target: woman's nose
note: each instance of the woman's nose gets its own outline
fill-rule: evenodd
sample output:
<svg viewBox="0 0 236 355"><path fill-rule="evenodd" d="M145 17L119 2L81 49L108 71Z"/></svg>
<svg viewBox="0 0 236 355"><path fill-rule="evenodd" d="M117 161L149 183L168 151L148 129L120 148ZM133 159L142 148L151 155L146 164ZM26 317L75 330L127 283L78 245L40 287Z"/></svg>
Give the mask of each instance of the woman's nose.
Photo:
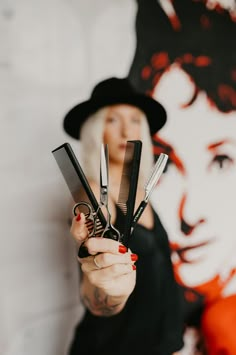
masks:
<svg viewBox="0 0 236 355"><path fill-rule="evenodd" d="M193 233L198 226L206 222L207 221L203 218L195 218L195 220L190 221L186 216L185 212L187 201L187 196L188 195L184 194L181 199L178 213L179 217L180 225L180 229L184 235L189 236Z"/></svg>
<svg viewBox="0 0 236 355"><path fill-rule="evenodd" d="M121 130L122 136L124 137L128 137L130 134L130 129L129 125L125 124L123 124Z"/></svg>

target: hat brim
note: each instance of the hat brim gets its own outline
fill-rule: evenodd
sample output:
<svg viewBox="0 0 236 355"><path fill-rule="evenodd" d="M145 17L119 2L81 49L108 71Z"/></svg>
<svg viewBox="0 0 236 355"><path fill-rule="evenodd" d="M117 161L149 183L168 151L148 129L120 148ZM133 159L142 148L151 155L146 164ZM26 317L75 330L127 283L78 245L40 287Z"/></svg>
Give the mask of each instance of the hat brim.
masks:
<svg viewBox="0 0 236 355"><path fill-rule="evenodd" d="M150 129L151 136L153 135L162 128L166 121L167 116L164 107L158 102L152 98L148 96L141 94L137 94L129 96L121 97L104 97L93 99L88 100L73 107L66 115L64 119L63 126L64 130L72 137L76 139L80 139L80 133L81 127L86 120L90 115L94 113L101 108L112 105L119 104L128 104L137 107L144 112L147 118Z"/></svg>

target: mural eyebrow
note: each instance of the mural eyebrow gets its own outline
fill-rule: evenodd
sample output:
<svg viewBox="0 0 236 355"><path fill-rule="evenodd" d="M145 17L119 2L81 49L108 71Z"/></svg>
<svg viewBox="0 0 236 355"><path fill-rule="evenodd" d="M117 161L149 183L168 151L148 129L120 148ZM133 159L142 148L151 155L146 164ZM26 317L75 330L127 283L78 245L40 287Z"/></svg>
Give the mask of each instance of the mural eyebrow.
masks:
<svg viewBox="0 0 236 355"><path fill-rule="evenodd" d="M166 154L171 155L169 154L173 154L174 150L174 149L170 144L166 142L162 139L156 134L153 138L153 140L154 150L155 148L157 152L159 147L160 149L159 155L164 150Z"/></svg>
<svg viewBox="0 0 236 355"><path fill-rule="evenodd" d="M231 143L236 144L236 142L234 140L226 139L224 140L222 140L218 142L211 144L210 143L207 147L207 150L211 151L215 151L217 148L222 146L226 144L230 144Z"/></svg>
<svg viewBox="0 0 236 355"><path fill-rule="evenodd" d="M170 144L166 142L162 139L156 134L153 138L153 151L155 156L157 156L161 154L159 153L164 153L168 155L169 157L169 163L172 162L178 169L183 175L186 175L186 172L183 164L181 160L176 153L174 149Z"/></svg>

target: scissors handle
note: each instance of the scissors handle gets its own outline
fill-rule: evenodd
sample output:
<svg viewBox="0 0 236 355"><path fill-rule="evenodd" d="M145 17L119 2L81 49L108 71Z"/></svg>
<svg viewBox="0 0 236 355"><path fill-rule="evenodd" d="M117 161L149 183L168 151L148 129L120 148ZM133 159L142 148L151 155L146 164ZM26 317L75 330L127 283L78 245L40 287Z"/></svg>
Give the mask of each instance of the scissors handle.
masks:
<svg viewBox="0 0 236 355"><path fill-rule="evenodd" d="M119 231L114 228L108 228L104 230L103 237L106 238L111 239L117 241L121 240L120 239L120 235Z"/></svg>
<svg viewBox="0 0 236 355"><path fill-rule="evenodd" d="M108 210L107 211L108 216L107 219L107 223L104 230L102 234L102 237L112 239L118 241L120 240L120 233L111 223L111 216Z"/></svg>
<svg viewBox="0 0 236 355"><path fill-rule="evenodd" d="M112 239L118 241L120 240L120 232L112 225L111 220L111 215L108 204L108 182L109 178L108 169L109 154L108 149L108 145L106 144L101 146L100 160L100 203L101 207L104 206L106 210L107 219L105 228L101 236L103 237Z"/></svg>
<svg viewBox="0 0 236 355"><path fill-rule="evenodd" d="M82 201L80 202L75 204L72 211L75 216L77 215L77 211L76 210L81 208L82 212L85 214L86 220L86 224L88 231L88 237L90 237L94 236L95 224L95 220L97 223L97 221L94 217L93 211L91 205L86 202ZM83 242L80 247L78 251L78 257L82 258L90 256L90 255L87 248L84 244L86 242ZM103 230L102 224L101 226L102 230Z"/></svg>
<svg viewBox="0 0 236 355"><path fill-rule="evenodd" d="M90 236L96 236L97 232L101 237L106 238L108 238L117 241L121 240L120 239L120 232L111 224L110 219L111 218L109 214L108 219L108 221L106 226L104 230L102 225L101 224L99 229L97 225L95 227L95 233L92 235ZM79 257L82 258L90 256L86 246L82 243L79 249L78 254ZM97 221L96 217L95 216L95 221ZM77 204L80 206L81 204L82 203ZM76 209L75 206L74 209Z"/></svg>
<svg viewBox="0 0 236 355"><path fill-rule="evenodd" d="M85 223L88 230L88 237L92 237L96 235L99 232L101 232L101 228L103 229L100 223L100 225L99 226L99 221L92 208L89 203L82 201L80 202L75 204L73 208L73 213L76 217L77 213L76 212L77 208L85 215L86 221Z"/></svg>
<svg viewBox="0 0 236 355"><path fill-rule="evenodd" d="M85 202L86 201L83 201L76 203L73 207L72 213L73 211L74 216L77 216L77 212L76 211L78 207L78 210L81 206L82 207L82 211L85 215L88 214L91 219L93 217L91 217L93 213L93 212L92 208L89 203ZM87 208L88 211L86 211ZM85 210L84 209L85 206Z"/></svg>

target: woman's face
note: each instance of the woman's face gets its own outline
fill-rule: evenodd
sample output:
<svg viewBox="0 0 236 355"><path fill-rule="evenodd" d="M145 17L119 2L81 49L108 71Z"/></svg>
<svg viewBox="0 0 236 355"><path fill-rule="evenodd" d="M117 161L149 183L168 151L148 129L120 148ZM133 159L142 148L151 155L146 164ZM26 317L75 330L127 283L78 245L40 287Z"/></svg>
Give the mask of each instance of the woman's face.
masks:
<svg viewBox="0 0 236 355"><path fill-rule="evenodd" d="M142 111L135 107L130 105L124 104L117 105L109 106L105 119L104 138L104 143L109 145L109 155L110 161L119 164L123 164L123 162L126 145L127 140L139 140L141 137L141 129L142 125L143 115Z"/></svg>
<svg viewBox="0 0 236 355"><path fill-rule="evenodd" d="M193 105L184 108L184 104L189 100L193 92L193 86L189 78L181 69L173 66L171 70L165 73L155 89L154 97L165 105L168 115L168 122L159 133L157 139L162 147L162 151L170 155L167 169L156 191L156 206L168 234L173 252L173 260L176 273L183 283L191 287L204 283L219 274L223 277L231 267L235 267L236 261L235 255L236 245L236 112L224 114L209 106L205 94L201 93Z"/></svg>

